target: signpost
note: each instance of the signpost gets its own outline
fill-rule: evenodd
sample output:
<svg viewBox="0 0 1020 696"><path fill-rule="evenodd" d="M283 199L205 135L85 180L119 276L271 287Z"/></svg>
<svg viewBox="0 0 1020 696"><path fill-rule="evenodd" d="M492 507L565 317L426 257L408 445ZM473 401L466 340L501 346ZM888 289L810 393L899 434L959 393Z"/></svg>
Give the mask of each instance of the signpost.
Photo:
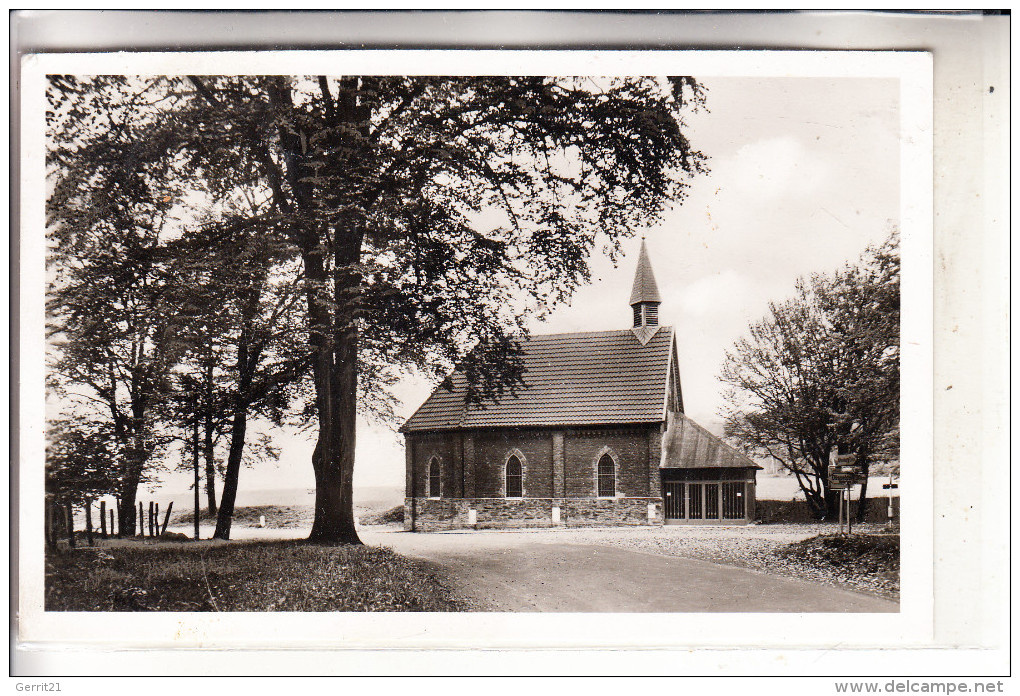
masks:
<svg viewBox="0 0 1020 696"><path fill-rule="evenodd" d="M889 481L887 484L883 484L883 489L887 489L889 491L888 496L888 517L887 526L892 527L894 515L893 502L893 490L898 488L898 484L893 483L893 478L891 472L889 476Z"/></svg>
<svg viewBox="0 0 1020 696"><path fill-rule="evenodd" d="M840 491L839 512L839 533L843 534L843 509L845 504L846 508L847 530L848 535L852 530L852 525L850 513L850 493L854 484L863 484L866 479L863 468L856 463L857 456L851 453L844 455L836 455L834 463L830 463L828 469L828 484L829 488Z"/></svg>

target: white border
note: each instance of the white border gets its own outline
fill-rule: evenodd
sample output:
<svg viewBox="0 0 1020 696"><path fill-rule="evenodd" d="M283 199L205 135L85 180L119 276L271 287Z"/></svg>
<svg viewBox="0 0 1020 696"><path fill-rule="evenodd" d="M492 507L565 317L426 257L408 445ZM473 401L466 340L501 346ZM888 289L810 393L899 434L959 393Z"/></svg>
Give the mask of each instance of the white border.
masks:
<svg viewBox="0 0 1020 696"><path fill-rule="evenodd" d="M54 55L29 56L23 61L21 309L21 350L20 640L100 647L371 648L687 648L695 646L815 648L918 646L933 645L932 428L932 62L926 53L836 52L610 51L368 51L360 52L298 52ZM900 614L786 614L779 621L774 614L616 614L610 622L604 614L426 614L106 614L46 613L42 611L42 527L43 395L44 169L44 77L47 73L108 74L285 74L325 72L332 74L464 74L467 66L472 74L690 74L700 76L806 76L900 78L902 87L902 230L903 246L902 477L904 492L903 596Z"/></svg>

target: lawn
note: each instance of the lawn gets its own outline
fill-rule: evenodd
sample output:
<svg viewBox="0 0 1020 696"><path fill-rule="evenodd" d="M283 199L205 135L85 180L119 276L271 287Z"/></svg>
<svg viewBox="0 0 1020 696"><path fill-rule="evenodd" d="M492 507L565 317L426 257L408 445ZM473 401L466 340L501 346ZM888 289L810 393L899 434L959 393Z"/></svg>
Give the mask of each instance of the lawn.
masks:
<svg viewBox="0 0 1020 696"><path fill-rule="evenodd" d="M450 596L450 591L428 564L408 559L386 549L363 546L326 546L294 541L253 541L221 543L205 542L156 543L126 542L113 546L47 552L45 606L48 611L458 611L471 608Z"/></svg>

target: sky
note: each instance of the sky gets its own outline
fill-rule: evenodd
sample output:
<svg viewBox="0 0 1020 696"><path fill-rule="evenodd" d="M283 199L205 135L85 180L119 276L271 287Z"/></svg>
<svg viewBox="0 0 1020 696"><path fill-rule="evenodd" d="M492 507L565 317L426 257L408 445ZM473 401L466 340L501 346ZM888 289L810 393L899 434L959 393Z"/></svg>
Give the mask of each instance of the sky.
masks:
<svg viewBox="0 0 1020 696"><path fill-rule="evenodd" d="M855 78L758 78L716 77L701 80L707 90L706 110L686 116L691 144L709 157L710 173L693 178L687 197L664 215L660 223L627 239L616 267L597 251L592 261L592 283L576 292L569 306L558 307L544 322L530 322L532 334L630 328L629 298L642 233L645 237L662 300L660 322L676 329L680 374L687 415L717 432L723 385L717 379L727 350L767 311L768 303L791 296L797 277L832 271L858 258L867 246L882 241L899 219L900 181L899 142L899 81ZM404 477L403 437L389 427L359 422L354 486L403 486ZM310 459L314 439L288 431L274 438L282 451L280 462L242 471L239 489L314 488ZM396 387L401 419L411 416L435 386L422 378L407 378ZM191 476L177 472L161 479L164 491L186 491Z"/></svg>

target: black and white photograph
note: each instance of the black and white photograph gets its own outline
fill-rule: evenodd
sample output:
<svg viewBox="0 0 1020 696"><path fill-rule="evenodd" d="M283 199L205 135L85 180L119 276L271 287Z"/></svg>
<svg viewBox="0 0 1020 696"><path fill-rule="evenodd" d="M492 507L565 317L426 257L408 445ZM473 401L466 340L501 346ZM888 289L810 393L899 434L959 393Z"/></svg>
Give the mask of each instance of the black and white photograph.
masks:
<svg viewBox="0 0 1020 696"><path fill-rule="evenodd" d="M889 647L923 640L933 630L932 267L932 62L926 53L720 52L367 51L363 52L42 56L31 68L22 120L41 117L22 153L36 185L22 190L22 251L39 271L21 285L38 317L22 325L25 382L36 386L34 422L21 424L19 542L22 632L32 639L76 642L75 628L109 626L103 641L131 647L433 647L749 645Z"/></svg>
<svg viewBox="0 0 1020 696"><path fill-rule="evenodd" d="M48 87L48 226L47 611L897 611L899 579L899 86L895 80L657 77L50 76Z"/></svg>

